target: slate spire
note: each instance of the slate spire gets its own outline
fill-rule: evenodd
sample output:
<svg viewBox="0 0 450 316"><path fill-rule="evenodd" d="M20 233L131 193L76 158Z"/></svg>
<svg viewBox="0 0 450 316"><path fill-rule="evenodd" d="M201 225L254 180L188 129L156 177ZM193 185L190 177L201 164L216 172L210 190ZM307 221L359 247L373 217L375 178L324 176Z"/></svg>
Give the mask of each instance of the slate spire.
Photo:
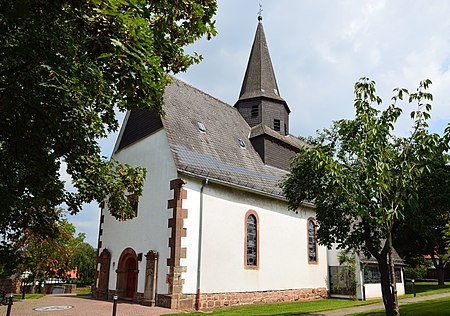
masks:
<svg viewBox="0 0 450 316"><path fill-rule="evenodd" d="M289 134L289 116L290 110L286 102L280 95L268 48L262 23L262 17L258 15L258 24L243 82L239 98L234 106L251 127L259 125L268 127L278 133L285 136Z"/></svg>
<svg viewBox="0 0 450 316"><path fill-rule="evenodd" d="M241 100L258 97L263 97L272 98L278 100L283 100L280 95L267 44L262 23L262 17L258 15L258 24L248 63L244 78L239 97L239 100Z"/></svg>

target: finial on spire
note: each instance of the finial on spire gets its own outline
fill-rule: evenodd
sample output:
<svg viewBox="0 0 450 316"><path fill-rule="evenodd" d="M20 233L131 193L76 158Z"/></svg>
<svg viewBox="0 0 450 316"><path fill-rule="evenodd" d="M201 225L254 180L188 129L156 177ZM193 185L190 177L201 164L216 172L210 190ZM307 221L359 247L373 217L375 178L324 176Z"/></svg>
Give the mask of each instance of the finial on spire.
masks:
<svg viewBox="0 0 450 316"><path fill-rule="evenodd" d="M262 19L262 11L263 13L262 5L260 2L259 5L260 8L258 12L258 21L261 21Z"/></svg>

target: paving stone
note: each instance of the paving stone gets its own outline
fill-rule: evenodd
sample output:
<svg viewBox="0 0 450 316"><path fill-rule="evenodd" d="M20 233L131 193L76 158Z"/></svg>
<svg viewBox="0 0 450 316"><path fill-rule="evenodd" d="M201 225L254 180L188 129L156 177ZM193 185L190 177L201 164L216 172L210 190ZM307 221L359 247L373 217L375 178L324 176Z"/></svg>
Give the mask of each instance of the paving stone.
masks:
<svg viewBox="0 0 450 316"><path fill-rule="evenodd" d="M37 316L41 315L50 316L112 316L113 303L110 301L105 301L82 297L78 297L72 294L66 294L64 295L48 295L39 299L29 299L22 301L18 301L14 302L11 312L11 316ZM176 312L177 311L159 307L149 307L123 301L119 301L117 307L117 316L157 316ZM73 308L67 309L61 309L42 311L40 312L33 309L43 307L49 307L51 306L73 306ZM0 315L6 315L7 306L0 306Z"/></svg>

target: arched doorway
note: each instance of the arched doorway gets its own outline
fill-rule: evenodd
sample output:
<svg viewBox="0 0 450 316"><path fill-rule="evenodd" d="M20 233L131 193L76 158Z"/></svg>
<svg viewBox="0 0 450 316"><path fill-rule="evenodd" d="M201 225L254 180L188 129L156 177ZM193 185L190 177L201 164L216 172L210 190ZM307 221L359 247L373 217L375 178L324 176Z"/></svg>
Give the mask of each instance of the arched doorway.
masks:
<svg viewBox="0 0 450 316"><path fill-rule="evenodd" d="M117 273L117 281L116 288L117 294L120 298L124 299L133 300L136 298L137 285L138 275L138 263L137 256L134 250L130 248L126 248L122 253L119 259Z"/></svg>

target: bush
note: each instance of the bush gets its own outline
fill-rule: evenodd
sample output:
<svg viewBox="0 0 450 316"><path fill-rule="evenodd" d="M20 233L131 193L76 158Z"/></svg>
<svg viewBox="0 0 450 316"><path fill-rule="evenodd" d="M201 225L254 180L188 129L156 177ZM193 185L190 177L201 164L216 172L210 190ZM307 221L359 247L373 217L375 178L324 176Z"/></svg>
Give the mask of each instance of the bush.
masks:
<svg viewBox="0 0 450 316"><path fill-rule="evenodd" d="M423 280L425 277L426 279L427 272L427 268L425 267L419 267L413 268L409 267L405 267L404 274L405 272L405 278L408 279Z"/></svg>

